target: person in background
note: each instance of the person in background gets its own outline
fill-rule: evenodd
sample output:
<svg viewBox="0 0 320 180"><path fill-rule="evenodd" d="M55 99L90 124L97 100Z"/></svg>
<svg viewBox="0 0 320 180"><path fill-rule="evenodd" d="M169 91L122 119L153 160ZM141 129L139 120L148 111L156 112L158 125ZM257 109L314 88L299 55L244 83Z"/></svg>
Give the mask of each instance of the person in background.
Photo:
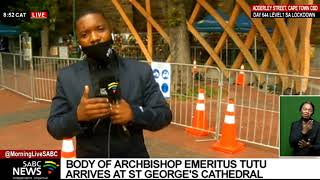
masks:
<svg viewBox="0 0 320 180"><path fill-rule="evenodd" d="M82 158L145 158L149 157L144 141L143 132L144 129L154 131L159 130L170 124L172 117L172 113L155 80L150 66L146 63L142 63L132 60L122 59L112 48L112 29L103 13L94 9L87 9L80 13L76 21L76 31L78 40L82 50L87 57L83 60L59 71L56 86L56 94L52 101L51 109L47 124L48 131L54 138L59 140L76 136L76 143L77 157ZM109 93L109 85L112 89ZM114 101L115 97L120 99Z"/></svg>
<svg viewBox="0 0 320 180"><path fill-rule="evenodd" d="M299 110L301 114L301 115L300 119L292 123L289 141L290 145L293 149L293 152L295 156L313 156L320 155L319 153L320 149L320 127L319 122L311 118L315 111L315 108L312 102L306 101L308 102L303 102L300 106Z"/></svg>
<svg viewBox="0 0 320 180"><path fill-rule="evenodd" d="M9 51L8 48L7 44L4 38L2 37L0 37L0 52L8 52Z"/></svg>

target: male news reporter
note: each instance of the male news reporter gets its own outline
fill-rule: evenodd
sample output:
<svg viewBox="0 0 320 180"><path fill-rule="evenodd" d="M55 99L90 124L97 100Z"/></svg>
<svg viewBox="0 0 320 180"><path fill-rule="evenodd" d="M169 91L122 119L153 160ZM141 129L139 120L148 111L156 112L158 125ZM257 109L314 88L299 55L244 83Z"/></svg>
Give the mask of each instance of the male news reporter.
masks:
<svg viewBox="0 0 320 180"><path fill-rule="evenodd" d="M51 110L47 125L48 132L56 139L60 140L64 138L76 136L77 149L77 157L98 158L110 157L121 158L138 158L149 157L144 141L143 133L143 129L154 131L159 130L170 124L172 117L171 111L153 77L152 71L149 65L135 61L122 59L111 48L112 44L111 29L106 17L99 11L92 9L81 12L76 22L76 28L78 40L82 50L87 56L85 60L81 61L59 71L56 87L56 95L52 101ZM121 91L121 100L116 104L112 104L108 98L97 96L100 92L101 88L101 79L105 78L111 81L119 82ZM103 85L109 82L102 82Z"/></svg>

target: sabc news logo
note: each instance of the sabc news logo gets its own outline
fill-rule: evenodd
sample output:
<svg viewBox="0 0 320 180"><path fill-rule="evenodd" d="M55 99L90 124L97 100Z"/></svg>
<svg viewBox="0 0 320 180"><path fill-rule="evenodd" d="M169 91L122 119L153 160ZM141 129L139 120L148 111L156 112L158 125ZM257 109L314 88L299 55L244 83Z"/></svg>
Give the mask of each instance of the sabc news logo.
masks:
<svg viewBox="0 0 320 180"><path fill-rule="evenodd" d="M43 167L49 169L47 170L48 174L51 174L56 168L57 170L58 165L59 167L60 165L52 161L45 161L45 165L44 163Z"/></svg>
<svg viewBox="0 0 320 180"><path fill-rule="evenodd" d="M13 167L12 170L12 175L15 176L34 176L49 175L53 173L60 165L57 163L53 161L45 161L43 165L42 164L43 161L23 161L23 166L21 167Z"/></svg>

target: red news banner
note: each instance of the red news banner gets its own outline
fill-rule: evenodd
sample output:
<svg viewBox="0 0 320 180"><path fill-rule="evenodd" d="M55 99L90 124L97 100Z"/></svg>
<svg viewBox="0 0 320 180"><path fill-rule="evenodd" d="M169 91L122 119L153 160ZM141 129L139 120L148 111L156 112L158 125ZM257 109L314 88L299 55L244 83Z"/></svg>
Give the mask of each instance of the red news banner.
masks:
<svg viewBox="0 0 320 180"><path fill-rule="evenodd" d="M277 5L272 5L260 4L258 5L251 5L251 17L254 18L320 18L320 4L305 4L307 5L299 4L300 5L295 4Z"/></svg>

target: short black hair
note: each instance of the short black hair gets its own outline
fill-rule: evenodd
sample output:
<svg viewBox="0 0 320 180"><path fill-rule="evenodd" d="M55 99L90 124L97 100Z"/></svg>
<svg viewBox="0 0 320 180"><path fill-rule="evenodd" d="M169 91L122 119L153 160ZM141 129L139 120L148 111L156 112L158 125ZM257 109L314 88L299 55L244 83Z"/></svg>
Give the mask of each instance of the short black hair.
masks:
<svg viewBox="0 0 320 180"><path fill-rule="evenodd" d="M314 104L310 101L307 101L303 102L300 106L299 111L301 112L302 109L305 104L310 104L311 105L313 110L311 116L314 114L315 110Z"/></svg>
<svg viewBox="0 0 320 180"><path fill-rule="evenodd" d="M102 16L106 21L109 28L112 29L112 28L108 20L103 12L103 11L100 10L95 8L89 7L90 8L85 8L80 10L77 15L76 18L75 24L76 23L77 23L78 20L82 17L88 14L98 14Z"/></svg>

